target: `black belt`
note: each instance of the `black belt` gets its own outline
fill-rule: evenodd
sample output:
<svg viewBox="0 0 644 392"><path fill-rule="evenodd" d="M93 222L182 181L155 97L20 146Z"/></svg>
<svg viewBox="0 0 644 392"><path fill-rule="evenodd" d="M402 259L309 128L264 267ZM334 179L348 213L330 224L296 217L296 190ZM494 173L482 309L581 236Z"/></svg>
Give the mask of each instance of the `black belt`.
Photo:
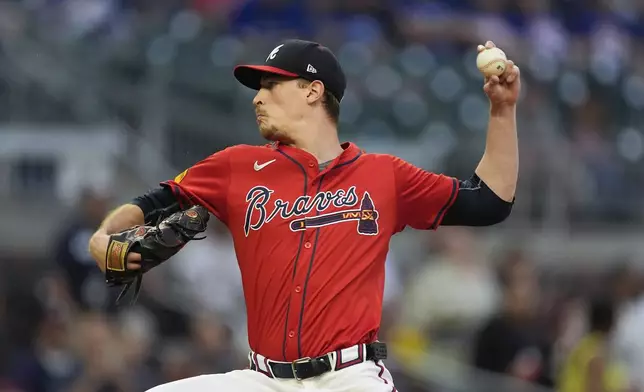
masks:
<svg viewBox="0 0 644 392"><path fill-rule="evenodd" d="M275 362L268 359L267 364L271 370L272 374L275 378L303 380L321 375L333 369L329 354L315 358L303 358L290 362ZM370 360L376 361L387 358L387 348L385 343L379 342L366 344L366 357L362 362ZM251 360L251 370L257 370L257 365ZM335 352L337 356L340 350ZM363 348L359 347L360 351Z"/></svg>

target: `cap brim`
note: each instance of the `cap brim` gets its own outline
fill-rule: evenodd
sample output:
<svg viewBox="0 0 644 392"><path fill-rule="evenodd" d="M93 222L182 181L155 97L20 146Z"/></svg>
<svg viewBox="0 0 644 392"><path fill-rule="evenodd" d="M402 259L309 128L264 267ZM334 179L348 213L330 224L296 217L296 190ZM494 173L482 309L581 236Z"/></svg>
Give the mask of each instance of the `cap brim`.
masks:
<svg viewBox="0 0 644 392"><path fill-rule="evenodd" d="M261 86L261 79L263 75L270 74L291 77L298 77L298 75L296 74L276 67L263 65L239 65L234 68L234 75L238 81L247 87L255 90L259 90Z"/></svg>

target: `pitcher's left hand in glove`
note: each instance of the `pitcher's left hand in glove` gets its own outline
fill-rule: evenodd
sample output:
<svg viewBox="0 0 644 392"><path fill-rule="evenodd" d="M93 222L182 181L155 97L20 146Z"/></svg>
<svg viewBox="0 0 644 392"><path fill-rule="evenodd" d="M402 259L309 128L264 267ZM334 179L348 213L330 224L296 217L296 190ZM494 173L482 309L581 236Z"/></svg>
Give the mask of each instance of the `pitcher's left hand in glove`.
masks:
<svg viewBox="0 0 644 392"><path fill-rule="evenodd" d="M136 281L136 286L132 303L136 300L141 284L143 274L167 260L181 250L186 243L194 239L203 239L194 237L206 230L209 217L208 211L203 206L194 206L186 210L174 213L154 226L137 226L110 236L105 261L106 283L110 286L125 286L117 299L117 303ZM140 254L141 258L138 268L128 267L127 257L132 252Z"/></svg>

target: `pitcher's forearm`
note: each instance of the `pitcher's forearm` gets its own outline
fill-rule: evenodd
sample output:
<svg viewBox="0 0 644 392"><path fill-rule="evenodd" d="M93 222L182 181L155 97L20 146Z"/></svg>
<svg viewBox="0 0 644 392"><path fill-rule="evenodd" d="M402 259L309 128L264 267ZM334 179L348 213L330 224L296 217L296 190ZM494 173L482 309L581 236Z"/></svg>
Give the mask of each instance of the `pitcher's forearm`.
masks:
<svg viewBox="0 0 644 392"><path fill-rule="evenodd" d="M144 224L144 214L140 207L133 204L125 204L112 211L104 220L99 229L99 231L103 231L104 234L110 235L135 226Z"/></svg>
<svg viewBox="0 0 644 392"><path fill-rule="evenodd" d="M518 142L516 120L516 107L512 106L499 109L492 108L490 116L485 152L476 170L476 174L503 200L510 202L514 199L517 184L519 159L518 154Z"/></svg>
<svg viewBox="0 0 644 392"><path fill-rule="evenodd" d="M89 244L89 250L92 256L101 270L105 270L104 262L110 235L135 226L144 224L144 215L142 210L138 206L131 204L125 204L112 211L104 220L100 227L91 238Z"/></svg>

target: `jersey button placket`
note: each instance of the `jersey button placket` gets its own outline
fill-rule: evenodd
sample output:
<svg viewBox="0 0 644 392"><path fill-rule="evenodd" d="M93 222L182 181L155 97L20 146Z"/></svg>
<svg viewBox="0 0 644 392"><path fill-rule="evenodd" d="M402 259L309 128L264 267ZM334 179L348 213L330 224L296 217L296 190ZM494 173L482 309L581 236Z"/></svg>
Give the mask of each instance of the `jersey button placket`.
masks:
<svg viewBox="0 0 644 392"><path fill-rule="evenodd" d="M301 262L298 266L297 272L292 282L290 303L291 309L289 313L288 326L289 329L287 335L289 339L286 348L287 355L291 357L296 357L300 354L298 351L298 336L298 329L300 325L302 302L304 299L304 282L306 278L315 240L316 228L310 228L305 231L303 241L301 244ZM306 165L310 168L309 173L309 180L307 194L311 199L315 197L318 191L322 191L319 186L318 171L317 169L318 165L316 161L309 161ZM315 208L306 214L306 218L311 218L317 215Z"/></svg>

